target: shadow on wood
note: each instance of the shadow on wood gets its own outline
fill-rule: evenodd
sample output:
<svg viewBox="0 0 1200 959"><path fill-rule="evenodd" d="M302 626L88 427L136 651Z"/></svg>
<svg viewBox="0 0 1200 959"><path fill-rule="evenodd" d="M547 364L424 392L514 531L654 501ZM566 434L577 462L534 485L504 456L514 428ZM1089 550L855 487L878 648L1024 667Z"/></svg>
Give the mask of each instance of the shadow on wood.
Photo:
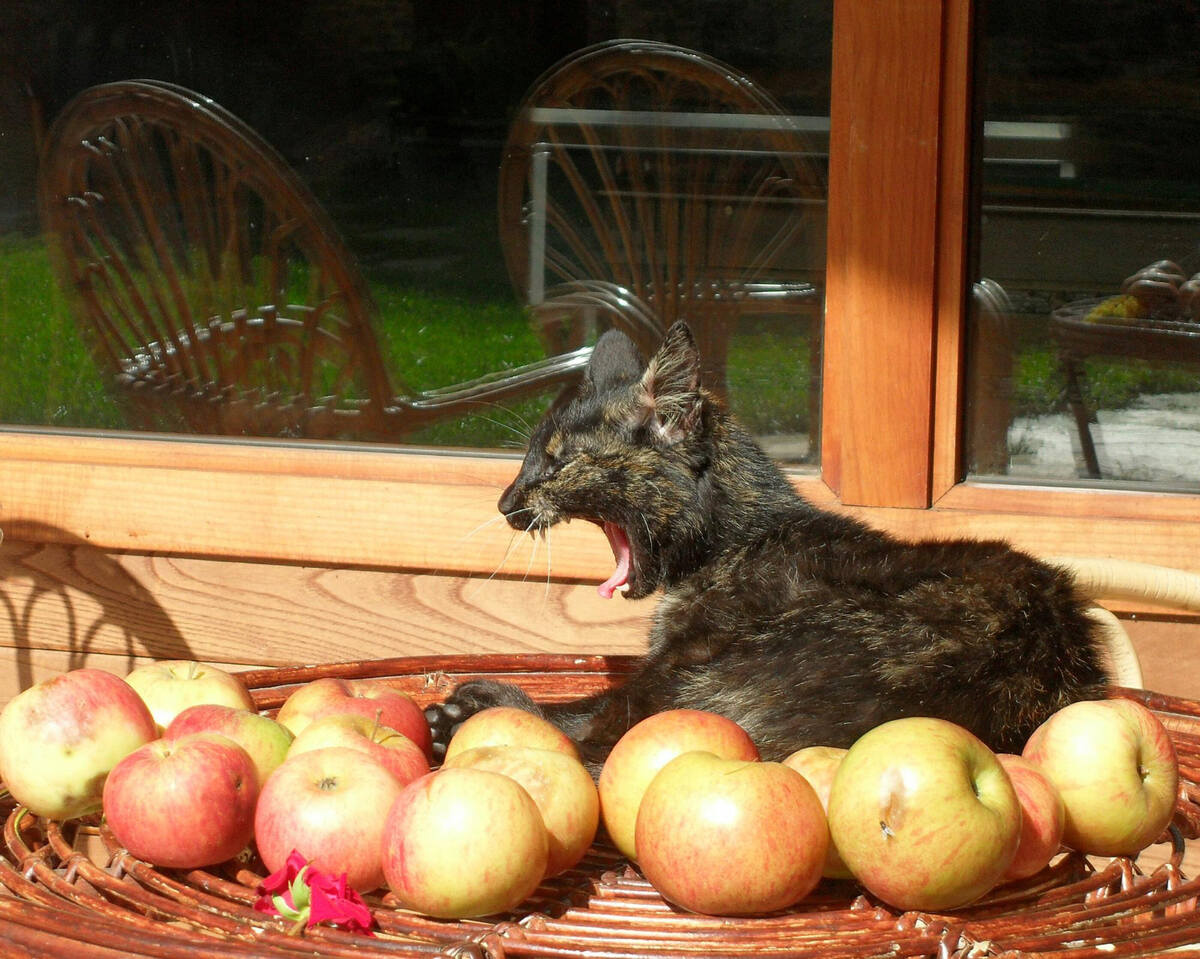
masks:
<svg viewBox="0 0 1200 959"><path fill-rule="evenodd" d="M108 553L59 529L22 521L22 532L32 538L28 543L6 538L0 546L0 606L4 613L0 643L12 651L3 691L7 696L44 678L38 671L55 673L94 664L93 659L102 659L110 672L125 673L144 658L193 658L188 643L154 596Z"/></svg>

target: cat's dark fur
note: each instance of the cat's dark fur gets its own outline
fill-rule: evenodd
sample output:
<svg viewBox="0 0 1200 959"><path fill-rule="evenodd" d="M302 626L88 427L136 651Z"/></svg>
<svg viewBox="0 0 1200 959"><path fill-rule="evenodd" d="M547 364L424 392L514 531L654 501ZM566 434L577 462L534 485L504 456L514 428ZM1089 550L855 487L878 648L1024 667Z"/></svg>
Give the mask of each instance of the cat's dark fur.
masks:
<svg viewBox="0 0 1200 959"><path fill-rule="evenodd" d="M997 542L958 541L903 542L851 519L818 510L797 495L791 483L715 398L699 385L699 357L689 329L680 322L647 367L623 333L603 335L576 396L558 403L537 427L519 474L501 498L499 507L516 530L541 530L573 517L620 524L633 548L628 598L663 590L641 666L621 688L565 705L536 707L518 688L488 681L465 684L428 715L442 744L455 724L483 706L512 703L543 714L567 732L594 766L635 721L671 707L713 710L741 723L769 759L811 744L846 746L881 721L912 715L940 716L966 726L997 750L1018 751L1039 722L1071 700L1102 697L1107 682L1083 599L1074 592L1071 575Z"/></svg>

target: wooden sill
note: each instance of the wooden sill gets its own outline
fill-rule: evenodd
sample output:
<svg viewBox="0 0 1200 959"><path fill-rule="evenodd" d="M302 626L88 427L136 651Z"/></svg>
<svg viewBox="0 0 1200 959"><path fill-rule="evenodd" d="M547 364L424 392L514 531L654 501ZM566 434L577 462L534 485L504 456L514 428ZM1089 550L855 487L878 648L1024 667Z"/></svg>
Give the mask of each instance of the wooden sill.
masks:
<svg viewBox="0 0 1200 959"><path fill-rule="evenodd" d="M608 547L590 524L577 523L554 530L548 546L512 532L495 511L497 497L519 468L516 456L259 442L218 442L162 437L134 437L0 430L0 528L13 541L86 543L111 550L324 565L545 577L566 581L603 579L612 563ZM1200 571L1200 496L960 484L929 509L843 506L818 476L795 475L798 491L819 507L852 514L901 536L1002 538L1039 555L1112 556Z"/></svg>

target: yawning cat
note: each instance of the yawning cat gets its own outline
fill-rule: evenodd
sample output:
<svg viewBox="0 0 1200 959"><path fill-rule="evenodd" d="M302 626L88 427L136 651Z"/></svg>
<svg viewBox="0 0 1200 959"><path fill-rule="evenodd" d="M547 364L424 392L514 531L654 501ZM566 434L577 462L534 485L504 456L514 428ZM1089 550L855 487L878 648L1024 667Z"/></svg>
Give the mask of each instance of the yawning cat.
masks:
<svg viewBox="0 0 1200 959"><path fill-rule="evenodd" d="M507 703L541 713L569 734L594 766L633 723L660 710L683 707L716 711L743 725L769 760L810 744L845 746L882 721L909 715L939 716L966 726L997 750L1018 751L1037 724L1071 700L1102 697L1107 683L1093 627L1070 574L999 543L966 540L906 542L810 505L719 401L700 386L700 358L688 326L677 322L647 365L625 334L610 330L600 338L578 391L559 400L536 429L519 474L500 499L499 508L516 530L539 531L569 519L589 519L605 530L617 565L599 592L635 599L663 590L641 667L619 688L564 705L537 706L516 686L486 681L466 683L427 713L441 749L457 723L484 706Z"/></svg>

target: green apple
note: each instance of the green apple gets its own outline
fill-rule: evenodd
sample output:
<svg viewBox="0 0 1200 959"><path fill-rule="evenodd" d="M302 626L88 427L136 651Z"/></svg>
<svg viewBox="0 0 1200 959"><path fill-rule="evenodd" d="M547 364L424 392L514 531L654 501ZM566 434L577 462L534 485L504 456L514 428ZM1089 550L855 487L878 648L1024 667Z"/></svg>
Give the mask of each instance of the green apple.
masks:
<svg viewBox="0 0 1200 959"><path fill-rule="evenodd" d="M746 915L777 911L791 906L809 893L820 880L829 841L825 813L815 792L801 774L781 763L724 759L706 751L680 754L661 768L646 789L637 814L636 835L639 869L666 899L686 909L708 915Z"/></svg>
<svg viewBox="0 0 1200 959"><path fill-rule="evenodd" d="M673 709L652 715L634 725L616 743L606 759L598 779L602 819L610 839L625 856L636 858L636 822L639 804L649 783L666 763L685 752L706 751L726 759L759 760L757 748L745 730L732 720L711 712L689 709Z"/></svg>
<svg viewBox="0 0 1200 959"><path fill-rule="evenodd" d="M781 761L802 775L811 785L822 804L823 809L827 811L830 791L834 777L847 751L845 748L816 745L795 750ZM832 879L853 879L852 873L842 860L834 843L830 841L822 875Z"/></svg>
<svg viewBox="0 0 1200 959"><path fill-rule="evenodd" d="M448 758L443 768L470 768L490 770L510 777L526 790L539 808L547 831L549 844L546 876L556 875L577 864L595 839L599 818L599 800L597 790L591 776L581 762L559 751L515 746L489 746L459 752Z"/></svg>
<svg viewBox="0 0 1200 959"><path fill-rule="evenodd" d="M215 732L226 736L246 750L255 765L260 787L275 768L285 760L292 742L292 734L286 727L265 715L241 708L212 703L201 703L185 709L174 717L163 732L163 739L173 739L195 732Z"/></svg>
<svg viewBox="0 0 1200 959"><path fill-rule="evenodd" d="M519 746L557 751L574 759L579 760L577 748L566 734L547 720L523 709L505 706L497 706L483 709L467 718L456 730L447 747L444 761L448 761L458 753L481 747L500 746Z"/></svg>
<svg viewBox="0 0 1200 959"><path fill-rule="evenodd" d="M298 736L313 720L332 715L361 715L397 731L417 744L428 758L432 755L431 732L423 711L409 695L379 680L350 680L337 677L323 677L303 684L290 693L277 714L276 719Z"/></svg>
<svg viewBox="0 0 1200 959"><path fill-rule="evenodd" d="M99 670L81 667L32 686L11 699L0 713L0 777L15 799L36 814L58 821L100 811L104 782L111 769L127 755L157 737L157 729L150 712L138 694L121 677Z"/></svg>
<svg viewBox="0 0 1200 959"><path fill-rule="evenodd" d="M289 757L315 749L339 746L358 750L372 756L394 775L402 786L429 772L429 763L421 747L399 732L364 715L346 714L333 714L316 719L303 728L295 738L288 753Z"/></svg>
<svg viewBox="0 0 1200 959"><path fill-rule="evenodd" d="M163 660L137 666L126 675L126 682L135 689L146 703L161 733L178 713L191 706L202 703L218 704L254 711L254 701L240 680L228 672L217 667L190 660Z"/></svg>
<svg viewBox="0 0 1200 959"><path fill-rule="evenodd" d="M1168 732L1150 710L1130 699L1114 699L1076 702L1054 713L1032 734L1021 755L1042 770L1057 787L1065 807L1064 843L1081 852L1107 856L1134 855L1159 838L1174 813L1178 780L1178 767L1174 748Z"/></svg>
<svg viewBox="0 0 1200 959"><path fill-rule="evenodd" d="M887 722L866 733L851 746L838 769L830 793L828 816L832 839L847 866L868 890L894 907L907 910L944 910L965 906L996 886L1014 858L1020 838L1021 814L1019 799L1001 763L982 741L960 726L936 718L910 717Z"/></svg>
<svg viewBox="0 0 1200 959"><path fill-rule="evenodd" d="M1060 850L1065 820L1065 807L1060 793L1046 774L1031 762L1013 754L999 754L998 758L1008 773L1021 804L1022 814L1021 837L1016 855L1003 877L1006 881L1026 878L1040 872Z"/></svg>
<svg viewBox="0 0 1200 959"><path fill-rule="evenodd" d="M480 917L509 911L533 893L546 871L549 840L537 805L522 786L507 776L489 770L466 768L443 768L407 785L388 813L383 836L383 866L388 885L400 904L417 912L439 918Z"/></svg>

